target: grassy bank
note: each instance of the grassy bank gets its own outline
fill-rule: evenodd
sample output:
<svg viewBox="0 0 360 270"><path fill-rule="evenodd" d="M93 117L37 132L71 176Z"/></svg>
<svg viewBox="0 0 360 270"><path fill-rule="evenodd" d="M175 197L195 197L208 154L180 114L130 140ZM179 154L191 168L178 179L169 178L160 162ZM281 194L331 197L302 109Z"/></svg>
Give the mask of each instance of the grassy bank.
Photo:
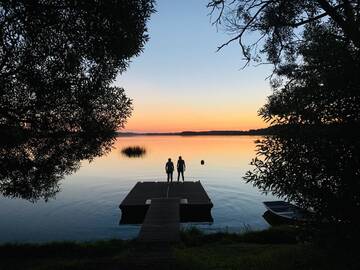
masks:
<svg viewBox="0 0 360 270"><path fill-rule="evenodd" d="M132 241L112 240L100 241L84 243L70 242L57 242L45 244L9 244L0 246L0 269L15 269L55 269L113 269L123 262L133 245Z"/></svg>
<svg viewBox="0 0 360 270"><path fill-rule="evenodd" d="M182 241L172 247L174 251L174 265L171 269L261 269L360 269L360 265L355 254L358 249L352 249L348 246L331 246L325 248L315 244L299 242L302 233L291 227L275 228L258 232L249 232L242 234L219 233L210 235L203 234L194 228L181 233ZM151 252L152 246L140 246L134 241L109 240L86 243L66 242L62 243L9 245L0 246L0 269L94 269L154 269L154 265L148 265L148 268L133 268L130 261L134 259L134 254L140 258L143 253Z"/></svg>
<svg viewBox="0 0 360 270"><path fill-rule="evenodd" d="M198 270L207 269L215 269L270 270L274 269L278 270L299 269L303 270L316 269L326 270L333 269L360 269L360 265L357 255L358 249L348 244L340 246L335 244L328 244L325 246L320 243L312 243L304 240L304 232L295 227L274 227L270 229L256 232L249 232L242 234L219 233L210 235L206 235L196 230L190 230L182 234L182 244L176 248L177 269L194 269Z"/></svg>

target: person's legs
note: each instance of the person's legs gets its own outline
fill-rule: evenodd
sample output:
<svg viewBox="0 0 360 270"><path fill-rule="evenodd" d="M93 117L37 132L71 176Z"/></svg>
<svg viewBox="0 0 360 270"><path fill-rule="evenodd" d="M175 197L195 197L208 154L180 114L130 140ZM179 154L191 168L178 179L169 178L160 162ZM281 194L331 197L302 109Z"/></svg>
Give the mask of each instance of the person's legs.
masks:
<svg viewBox="0 0 360 270"><path fill-rule="evenodd" d="M177 171L178 173L177 181L179 182L180 176L180 170Z"/></svg>
<svg viewBox="0 0 360 270"><path fill-rule="evenodd" d="M168 171L167 173L167 182L169 182L170 177L170 173Z"/></svg>
<svg viewBox="0 0 360 270"><path fill-rule="evenodd" d="M181 174L183 182L184 182L184 171L181 171Z"/></svg>
<svg viewBox="0 0 360 270"><path fill-rule="evenodd" d="M173 182L173 172L170 173L171 182Z"/></svg>

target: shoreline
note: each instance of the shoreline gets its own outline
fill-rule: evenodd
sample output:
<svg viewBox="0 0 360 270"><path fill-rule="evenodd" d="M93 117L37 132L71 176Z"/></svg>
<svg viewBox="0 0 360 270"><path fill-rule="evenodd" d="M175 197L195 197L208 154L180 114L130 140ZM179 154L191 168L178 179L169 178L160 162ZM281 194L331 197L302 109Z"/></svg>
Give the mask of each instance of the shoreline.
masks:
<svg viewBox="0 0 360 270"><path fill-rule="evenodd" d="M170 132L118 132L117 131L116 136L120 137L143 136L245 136L253 135L257 136L272 135L274 134L274 128L272 127L268 127L268 128L249 130L245 131L237 130L221 130L199 131L192 131Z"/></svg>
<svg viewBox="0 0 360 270"><path fill-rule="evenodd" d="M205 234L194 227L181 232L181 242L169 245L170 255L169 260L164 260L159 253L159 246L151 244L142 244L134 240L121 240L117 239L88 242L53 242L42 244L12 244L0 245L0 269L78 269L185 269L250 269L254 270L289 269L342 269L344 262L353 269L357 269L360 265L352 251L346 250L344 243L342 250L337 247L323 247L311 242L301 241L301 228L293 226L279 226L260 231L251 231L240 234L222 232L211 234Z"/></svg>

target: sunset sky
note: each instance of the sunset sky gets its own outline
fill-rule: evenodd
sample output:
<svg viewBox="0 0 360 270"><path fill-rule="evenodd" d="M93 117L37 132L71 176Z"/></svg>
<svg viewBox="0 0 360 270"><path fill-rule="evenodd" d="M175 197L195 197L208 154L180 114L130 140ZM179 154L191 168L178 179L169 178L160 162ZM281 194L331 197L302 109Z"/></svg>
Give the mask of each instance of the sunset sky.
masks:
<svg viewBox="0 0 360 270"><path fill-rule="evenodd" d="M118 76L115 84L125 88L127 95L134 101L134 111L126 127L126 131L145 132L161 132L191 130L245 130L267 126L257 115L257 111L265 102L267 97L271 92L269 85L269 81L264 79L270 74L271 66L249 67L244 70L240 69L244 65L238 44L234 43L217 52L217 47L229 39L230 35L211 25L209 11L206 7L207 0L157 0L156 11L152 16L148 25L150 39L141 55L133 60L126 72Z"/></svg>

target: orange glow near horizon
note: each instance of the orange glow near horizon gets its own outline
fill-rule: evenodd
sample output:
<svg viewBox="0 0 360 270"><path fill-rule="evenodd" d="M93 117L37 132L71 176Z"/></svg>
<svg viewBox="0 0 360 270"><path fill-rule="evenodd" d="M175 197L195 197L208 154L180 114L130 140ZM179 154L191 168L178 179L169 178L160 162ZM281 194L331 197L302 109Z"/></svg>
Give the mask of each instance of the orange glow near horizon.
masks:
<svg viewBox="0 0 360 270"><path fill-rule="evenodd" d="M134 101L134 111L123 131L136 132L169 132L219 130L245 130L263 128L268 126L257 114L258 109L262 107L267 101L267 97L272 94L269 78L273 71L272 65L258 65L254 62L243 69L245 62L242 58L240 47L235 41L218 52L215 50L229 38L228 34L217 30L209 21L209 11L202 1L190 1L185 5L180 1L172 1L158 0L156 8L157 12L152 17L148 26L150 39L146 44L143 52L139 57L133 58L127 70L118 76L114 84L125 89L125 94Z"/></svg>
<svg viewBox="0 0 360 270"><path fill-rule="evenodd" d="M97 166L102 171L118 170L121 166L121 169L136 172L139 168L159 171L163 172L162 168L169 157L176 161L179 155L182 155L185 160L190 172L195 175L204 170L218 170L218 164L226 163L226 166L233 166L237 167L241 164L247 166L255 150L255 145L254 141L260 137L254 136L184 136L141 136L137 137L124 137L118 138L113 146L114 150L110 152L106 159L101 159L97 160L98 165L101 163L101 166ZM139 145L146 148L147 152L144 159L140 158L136 159L130 159L121 155L121 149L130 145ZM205 159L206 167L200 164L200 159ZM115 171L111 174L118 175Z"/></svg>
<svg viewBox="0 0 360 270"><path fill-rule="evenodd" d="M261 107L251 104L246 108L240 108L231 104L220 104L215 108L208 108L201 106L196 107L191 104L176 105L148 104L136 107L126 126L122 131L143 132L168 132L191 131L222 130L245 130L263 128L268 125L257 115L256 107Z"/></svg>
<svg viewBox="0 0 360 270"><path fill-rule="evenodd" d="M262 137L256 136L134 136L128 137L118 137L111 152L91 163L85 160L86 168L81 171L83 177L88 181L88 176L96 181L100 179L104 178L104 174L114 177L117 181L122 181L117 176L124 175L131 180L141 181L164 181L166 176L164 169L165 164L170 157L176 163L178 156L182 156L186 163L186 172L185 178L188 180L201 180L205 183L221 183L227 177L231 177L236 183L240 183L241 176L250 168L249 164L251 160L255 155L256 146L254 141ZM137 158L129 158L120 153L124 147L138 145L146 149L146 153L143 157ZM201 160L205 160L205 165L201 165Z"/></svg>

